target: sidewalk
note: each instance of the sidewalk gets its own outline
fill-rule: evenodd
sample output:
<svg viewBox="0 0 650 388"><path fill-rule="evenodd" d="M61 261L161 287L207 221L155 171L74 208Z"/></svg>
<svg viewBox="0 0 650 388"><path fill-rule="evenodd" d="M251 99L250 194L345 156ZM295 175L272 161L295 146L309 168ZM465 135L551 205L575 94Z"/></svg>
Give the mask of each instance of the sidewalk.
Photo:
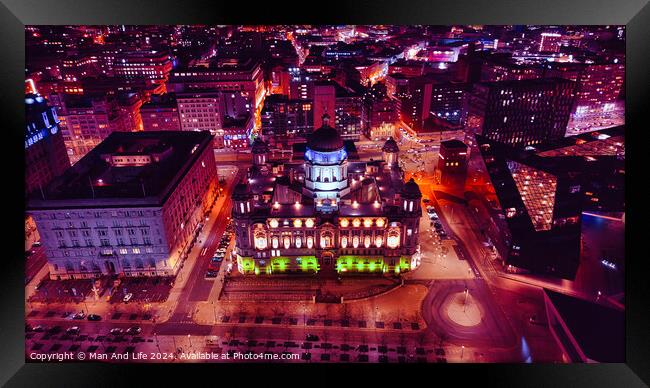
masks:
<svg viewBox="0 0 650 388"><path fill-rule="evenodd" d="M127 304L121 303L110 303L104 295L95 300L91 291L86 295L85 299L77 302L64 303L50 302L28 302L29 297L35 292L35 288L43 278L48 275L49 269L47 263L25 287L25 298L26 312L28 316L33 311L38 311L37 315L43 313L54 310L76 312L83 310L87 313L100 315L103 319L108 320L116 314L121 314L120 318L129 317L133 314L137 314L141 317L145 316L145 311L156 322L163 322L169 319L177 304L179 298L182 294L203 247L202 244L195 244L188 254L174 281L174 285L170 291L167 300L163 302L154 302L144 303L132 302ZM197 241L205 241L216 220L218 215L221 210L227 195L222 194L215 202L208 220L198 235ZM234 174L226 179L227 185L232 185Z"/></svg>

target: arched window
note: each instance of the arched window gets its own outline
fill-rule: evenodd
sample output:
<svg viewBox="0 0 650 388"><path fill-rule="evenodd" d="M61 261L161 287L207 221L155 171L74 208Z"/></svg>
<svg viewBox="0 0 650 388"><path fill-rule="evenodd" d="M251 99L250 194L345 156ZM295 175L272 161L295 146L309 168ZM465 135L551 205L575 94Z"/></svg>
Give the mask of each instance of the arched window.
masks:
<svg viewBox="0 0 650 388"><path fill-rule="evenodd" d="M244 208L244 204L242 203L240 203L240 213L244 213L245 212Z"/></svg>
<svg viewBox="0 0 650 388"><path fill-rule="evenodd" d="M393 230L388 233L387 242L387 246L392 249L396 249L399 245L400 235L399 237L399 232L395 230Z"/></svg>
<svg viewBox="0 0 650 388"><path fill-rule="evenodd" d="M321 234L320 242L321 248L325 249L327 248L331 248L333 245L333 236L331 232L325 232Z"/></svg>
<svg viewBox="0 0 650 388"><path fill-rule="evenodd" d="M414 203L413 201L410 201L409 207L409 211L411 212L413 211L413 207Z"/></svg>
<svg viewBox="0 0 650 388"><path fill-rule="evenodd" d="M261 250L266 248L267 246L267 241L266 237L263 233L259 233L255 235L255 246L256 248Z"/></svg>

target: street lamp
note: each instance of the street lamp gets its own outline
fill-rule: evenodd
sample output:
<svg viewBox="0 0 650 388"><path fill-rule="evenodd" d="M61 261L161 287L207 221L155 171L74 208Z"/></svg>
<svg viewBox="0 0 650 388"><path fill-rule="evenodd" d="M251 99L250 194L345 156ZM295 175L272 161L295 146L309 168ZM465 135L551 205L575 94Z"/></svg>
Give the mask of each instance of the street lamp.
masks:
<svg viewBox="0 0 650 388"><path fill-rule="evenodd" d="M191 349L192 347L191 338L191 334L188 334L187 337L188 337L188 341Z"/></svg>
<svg viewBox="0 0 650 388"><path fill-rule="evenodd" d="M464 351L464 347L465 349L464 345L462 345L461 350L461 360L463 359Z"/></svg>

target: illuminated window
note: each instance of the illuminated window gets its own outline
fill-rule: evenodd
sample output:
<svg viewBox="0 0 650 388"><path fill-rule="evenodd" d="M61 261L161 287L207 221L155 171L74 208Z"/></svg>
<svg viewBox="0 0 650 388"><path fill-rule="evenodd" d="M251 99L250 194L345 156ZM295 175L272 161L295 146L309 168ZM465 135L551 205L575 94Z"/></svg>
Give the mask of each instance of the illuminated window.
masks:
<svg viewBox="0 0 650 388"><path fill-rule="evenodd" d="M346 236L343 236L341 239L341 246L342 248L346 248L348 243L348 240Z"/></svg>
<svg viewBox="0 0 650 388"><path fill-rule="evenodd" d="M313 246L313 238L314 237L310 236L308 237L307 238L307 246L310 250Z"/></svg>
<svg viewBox="0 0 650 388"><path fill-rule="evenodd" d="M377 227L383 227L385 223L383 219L379 218L381 219L377 219L376 222Z"/></svg>
<svg viewBox="0 0 650 388"><path fill-rule="evenodd" d="M353 244L353 248L357 248L359 244L359 238L358 236L354 236L352 240Z"/></svg>
<svg viewBox="0 0 650 388"><path fill-rule="evenodd" d="M290 237L286 236L285 236L283 240L284 244L284 248L287 249L289 249L290 245Z"/></svg>
<svg viewBox="0 0 650 388"><path fill-rule="evenodd" d="M552 225L557 178L550 174L516 162L509 162L508 165L527 212L531 220L536 231L545 230L550 230ZM506 215L508 216L508 210Z"/></svg>
<svg viewBox="0 0 650 388"><path fill-rule="evenodd" d="M305 223L306 227L310 228L314 226L314 220L312 219L307 219Z"/></svg>
<svg viewBox="0 0 650 388"><path fill-rule="evenodd" d="M267 246L267 241L266 237L262 234L258 234L255 238L255 246L256 248L261 250L266 248Z"/></svg>
<svg viewBox="0 0 650 388"><path fill-rule="evenodd" d="M275 249L277 249L279 245L278 237L273 237L272 240L272 247Z"/></svg>
<svg viewBox="0 0 650 388"><path fill-rule="evenodd" d="M363 223L365 228L371 227L372 225L372 219L368 218L366 218Z"/></svg>
<svg viewBox="0 0 650 388"><path fill-rule="evenodd" d="M345 228L348 227L349 223L350 222L346 219L341 219L340 222L340 226Z"/></svg>
<svg viewBox="0 0 650 388"><path fill-rule="evenodd" d="M399 234L395 231L389 233L387 240L387 246L392 249L398 248L399 244Z"/></svg>
<svg viewBox="0 0 650 388"><path fill-rule="evenodd" d="M375 239L375 244L377 248L380 248L382 245L383 240L382 237L378 236Z"/></svg>
<svg viewBox="0 0 650 388"><path fill-rule="evenodd" d="M301 248L302 244L302 240L301 237L296 237L295 240L295 244L296 248Z"/></svg>
<svg viewBox="0 0 650 388"><path fill-rule="evenodd" d="M294 227L298 228L302 227L302 221L299 219L295 219L293 223Z"/></svg>
<svg viewBox="0 0 650 388"><path fill-rule="evenodd" d="M360 225L360 219L356 218L354 219L353 219L352 223L354 227L359 227Z"/></svg>
<svg viewBox="0 0 650 388"><path fill-rule="evenodd" d="M271 219L269 222L269 223L271 227L271 228L275 228L278 227L278 223L279 224L277 219Z"/></svg>
<svg viewBox="0 0 650 388"><path fill-rule="evenodd" d="M371 239L369 235L366 235L364 238L364 244L365 248L369 248L371 243Z"/></svg>

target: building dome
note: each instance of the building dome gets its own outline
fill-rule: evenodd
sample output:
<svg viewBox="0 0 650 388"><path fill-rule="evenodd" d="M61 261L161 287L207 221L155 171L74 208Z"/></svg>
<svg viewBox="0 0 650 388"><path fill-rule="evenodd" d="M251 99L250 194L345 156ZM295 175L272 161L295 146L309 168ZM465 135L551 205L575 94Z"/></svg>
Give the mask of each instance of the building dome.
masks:
<svg viewBox="0 0 650 388"><path fill-rule="evenodd" d="M401 196L404 198L408 198L413 199L422 197L421 191L420 191L419 187L412 177L402 188L401 192Z"/></svg>
<svg viewBox="0 0 650 388"><path fill-rule="evenodd" d="M344 148L343 140L336 129L325 124L313 132L309 137L307 143L307 147L312 150L322 152L332 152Z"/></svg>
<svg viewBox="0 0 650 388"><path fill-rule="evenodd" d="M396 141L392 138L394 137L389 137L382 147L382 151L385 152L397 153L399 152L399 148Z"/></svg>
<svg viewBox="0 0 650 388"><path fill-rule="evenodd" d="M263 141L260 137L256 137L253 142L251 152L254 154L263 154L268 152L269 150L267 143Z"/></svg>

